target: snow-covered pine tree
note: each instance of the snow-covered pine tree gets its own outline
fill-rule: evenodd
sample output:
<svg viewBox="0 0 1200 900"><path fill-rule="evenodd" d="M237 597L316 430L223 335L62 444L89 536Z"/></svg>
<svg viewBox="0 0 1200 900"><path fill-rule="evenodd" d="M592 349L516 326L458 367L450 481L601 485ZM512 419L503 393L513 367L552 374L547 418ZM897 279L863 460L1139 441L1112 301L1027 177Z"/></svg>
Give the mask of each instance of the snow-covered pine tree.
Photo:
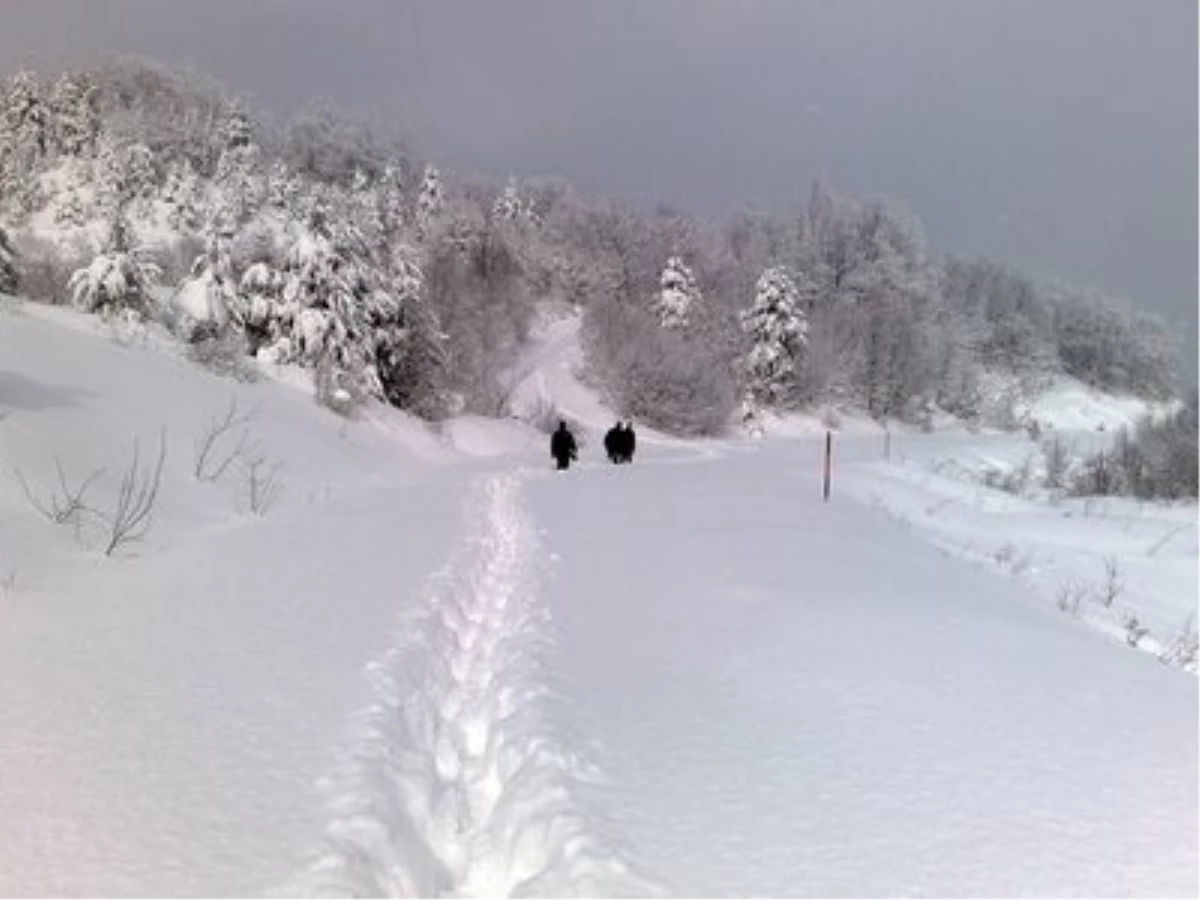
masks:
<svg viewBox="0 0 1200 900"><path fill-rule="evenodd" d="M687 327L691 310L702 299L691 270L687 267L679 257L670 257L660 277L660 290L655 296L653 308L659 319L661 327L667 330L675 330Z"/></svg>
<svg viewBox="0 0 1200 900"><path fill-rule="evenodd" d="M249 352L257 356L260 350L266 350L261 358L273 362L284 362L291 356L290 335L293 310L285 306L282 297L286 280L285 275L265 260L257 260L245 269L242 275L231 309L233 319L245 336Z"/></svg>
<svg viewBox="0 0 1200 900"><path fill-rule="evenodd" d="M377 186L372 184L365 172L356 168L349 198L349 215L369 247L374 251L382 246L384 242L385 229L381 209L380 194Z"/></svg>
<svg viewBox="0 0 1200 900"><path fill-rule="evenodd" d="M168 223L178 231L194 231L199 229L202 200L200 179L190 159L184 158L171 163L163 192L163 198L168 206Z"/></svg>
<svg viewBox="0 0 1200 900"><path fill-rule="evenodd" d="M266 202L271 208L286 212L295 210L300 188L299 179L283 160L276 160L271 166L268 173L266 183Z"/></svg>
<svg viewBox="0 0 1200 900"><path fill-rule="evenodd" d="M428 419L436 419L445 411L447 399L444 390L446 366L448 362L446 348L447 337L441 329L436 311L424 296L424 276L416 262L417 253L411 248L398 243L392 251L389 269L390 289L398 304L398 317L395 328L382 345L378 354L379 372L385 396L389 403Z"/></svg>
<svg viewBox="0 0 1200 900"><path fill-rule="evenodd" d="M757 281L755 298L751 307L741 314L742 329L751 343L743 363L743 371L749 396L757 406L764 408L777 407L785 401L795 378L797 359L807 340L808 323L798 308L796 284L782 268L765 269Z"/></svg>
<svg viewBox="0 0 1200 900"><path fill-rule="evenodd" d="M520 218L523 212L523 207L517 183L515 178L510 177L504 189L497 197L492 208L492 215L497 221L512 222Z"/></svg>
<svg viewBox="0 0 1200 900"><path fill-rule="evenodd" d="M76 271L69 280L68 287L72 292L74 304L89 312L98 312L106 318L118 315L133 319L144 319L149 316L152 300L149 290L161 275L161 269L150 258L145 249L132 243L123 206L113 216L107 241L104 250L95 256L89 265Z"/></svg>
<svg viewBox="0 0 1200 900"><path fill-rule="evenodd" d="M3 108L0 112L0 129L3 133L10 158L10 164L23 166L31 168L46 155L51 146L52 135L50 110L47 105L42 85L37 76L30 71L20 71L9 80L3 101Z"/></svg>
<svg viewBox="0 0 1200 900"><path fill-rule="evenodd" d="M405 224L404 186L401 167L394 163L386 166L380 179L379 192L379 208L384 234L393 237Z"/></svg>
<svg viewBox="0 0 1200 900"><path fill-rule="evenodd" d="M100 129L99 116L96 105L96 90L86 74L66 71L57 79L51 95L50 104L53 116L53 129L54 145L59 153L76 158L88 158L94 153Z"/></svg>
<svg viewBox="0 0 1200 900"><path fill-rule="evenodd" d="M74 184L70 184L65 189L58 201L54 216L55 223L63 226L77 228L85 226L88 220L88 212L82 199L78 187Z"/></svg>
<svg viewBox="0 0 1200 900"><path fill-rule="evenodd" d="M177 328L179 334L190 341L214 337L224 331L231 319L231 307L235 304L236 286L230 254L230 243L235 233L231 221L218 219L209 223L205 252L194 261L190 278L186 279L175 296L173 303L180 317Z"/></svg>
<svg viewBox="0 0 1200 900"><path fill-rule="evenodd" d="M235 105L229 114L222 129L223 146L213 179L214 193L210 216L231 217L236 225L240 225L262 204L264 191L259 172L261 165L261 151L253 139L253 127L248 116L240 106Z"/></svg>
<svg viewBox="0 0 1200 900"><path fill-rule="evenodd" d="M18 274L16 264L16 253L5 231L0 227L0 293L9 294L15 294L18 286Z"/></svg>
<svg viewBox="0 0 1200 900"><path fill-rule="evenodd" d="M419 234L424 237L428 235L436 218L440 215L444 204L442 184L438 170L432 165L427 165L425 169L421 187L417 202L417 208L415 218Z"/></svg>

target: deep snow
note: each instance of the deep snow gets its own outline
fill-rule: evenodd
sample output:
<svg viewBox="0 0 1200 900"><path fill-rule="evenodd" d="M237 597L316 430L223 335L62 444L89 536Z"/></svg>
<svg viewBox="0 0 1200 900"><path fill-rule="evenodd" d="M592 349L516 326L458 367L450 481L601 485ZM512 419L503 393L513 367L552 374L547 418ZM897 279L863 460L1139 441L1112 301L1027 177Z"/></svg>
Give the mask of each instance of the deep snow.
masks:
<svg viewBox="0 0 1200 900"><path fill-rule="evenodd" d="M601 464L595 436L614 416L578 378L578 346L570 317L547 318L515 393L530 416L547 401L591 430L580 467L553 474L542 436L518 422L459 419L438 432L388 410L347 425L279 379L244 386L203 373L162 343L116 344L90 319L28 305L0 321L0 883L0 894L834 894L1195 894L1197 886L1197 680L1056 609L1056 579L1092 577L1093 563L1115 553L1126 566L1125 603L1166 636L1196 604L1195 509L1134 508L1066 519L1063 507L988 490L943 463L1014 460L1034 445L1014 436L894 434L888 461L872 428L838 438L833 502L820 503L820 443L815 422L775 423L792 438L683 444L646 433L634 466ZM92 500L107 504L135 436L149 449L165 425L169 447L162 501L147 543L108 560L37 516L9 471L16 467L41 491L53 486L56 453L73 478L105 466ZM233 397L255 412L251 439L284 468L284 494L263 517L245 512L236 472L216 484L197 483L191 473L193 435ZM993 559L1005 542L1027 563L1018 571ZM1089 607L1079 618L1110 627L1115 614Z"/></svg>

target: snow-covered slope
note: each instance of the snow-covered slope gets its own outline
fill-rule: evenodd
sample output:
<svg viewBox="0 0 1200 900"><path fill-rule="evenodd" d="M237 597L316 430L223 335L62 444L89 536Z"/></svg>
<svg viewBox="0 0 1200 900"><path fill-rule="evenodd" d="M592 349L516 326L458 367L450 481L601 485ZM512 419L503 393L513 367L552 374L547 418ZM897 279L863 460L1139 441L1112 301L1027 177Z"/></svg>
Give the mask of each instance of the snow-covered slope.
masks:
<svg viewBox="0 0 1200 900"><path fill-rule="evenodd" d="M1040 585L942 552L975 529L1029 543L1046 520L994 502L929 516L949 531L908 528L894 518L941 487L926 461L1014 453L995 437L894 435L891 461L880 460L880 435L840 436L833 502L821 504L819 440L696 443L645 440L633 466L611 467L591 442L571 472L551 473L543 436L517 422L459 419L438 432L386 410L347 425L284 383L238 384L209 375L160 346L116 344L85 319L30 307L0 318L0 894L286 893L491 896L515 894L1194 894L1197 887L1197 679L1062 615ZM168 451L154 524L145 541L105 558L96 548L99 518L88 516L80 532L46 522L27 501L14 468L42 499L55 489L57 454L71 484L102 467L88 504L110 510L135 437L151 459L164 426ZM233 398L254 413L247 442L282 469L283 492L263 516L247 511L244 466L211 483L193 477L193 439ZM589 428L606 428L612 415L577 377L575 320L550 324L520 392L538 391ZM1154 595L1176 614L1195 601L1195 532L1179 531L1128 575L1127 603ZM1159 533L1158 510L1146 510L1147 524L1092 516L1085 541L1129 548ZM1056 543L1056 565L1075 558Z"/></svg>

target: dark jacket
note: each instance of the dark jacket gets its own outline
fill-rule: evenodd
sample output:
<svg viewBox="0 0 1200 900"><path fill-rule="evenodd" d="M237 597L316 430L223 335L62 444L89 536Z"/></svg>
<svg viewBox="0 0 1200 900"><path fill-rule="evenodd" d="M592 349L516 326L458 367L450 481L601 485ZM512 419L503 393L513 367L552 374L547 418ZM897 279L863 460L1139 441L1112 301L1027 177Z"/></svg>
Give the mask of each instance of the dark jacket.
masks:
<svg viewBox="0 0 1200 900"><path fill-rule="evenodd" d="M551 456L561 462L577 458L577 446L574 437L565 425L560 425L559 429L553 433L551 441Z"/></svg>

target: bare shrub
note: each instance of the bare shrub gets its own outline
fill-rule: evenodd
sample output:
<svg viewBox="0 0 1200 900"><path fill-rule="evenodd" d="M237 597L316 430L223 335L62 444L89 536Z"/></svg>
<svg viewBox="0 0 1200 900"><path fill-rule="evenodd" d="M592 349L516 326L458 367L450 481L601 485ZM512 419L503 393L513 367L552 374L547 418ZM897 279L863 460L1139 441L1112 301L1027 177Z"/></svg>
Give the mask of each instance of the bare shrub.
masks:
<svg viewBox="0 0 1200 900"><path fill-rule="evenodd" d="M28 501L48 521L56 525L70 525L75 529L77 540L83 517L95 511L87 504L86 496L89 489L95 480L103 474L103 470L97 470L76 485L71 484L60 458L56 456L54 461L58 480L58 488L47 497L41 497L31 487L21 471L14 472Z"/></svg>
<svg viewBox="0 0 1200 900"><path fill-rule="evenodd" d="M1144 637L1149 634L1149 629L1142 625L1136 615L1129 615L1124 619L1125 635L1127 644L1132 647L1136 648Z"/></svg>
<svg viewBox="0 0 1200 900"><path fill-rule="evenodd" d="M105 517L107 528L103 552L108 557L122 547L139 543L145 538L152 524L154 507L157 501L167 454L167 442L165 429L160 432L158 455L152 465L148 466L142 461L139 443L135 438L132 457L122 479L112 513Z"/></svg>
<svg viewBox="0 0 1200 900"><path fill-rule="evenodd" d="M1099 599L1102 605L1110 609L1114 602L1124 591L1125 586L1116 557L1109 556L1104 559L1105 576L1099 592Z"/></svg>
<svg viewBox="0 0 1200 900"><path fill-rule="evenodd" d="M255 415L255 410L241 411L236 398L232 398L223 416L211 418L194 438L193 476L199 481L212 482L218 481L243 454L246 450L249 437L248 425Z"/></svg>
<svg viewBox="0 0 1200 900"><path fill-rule="evenodd" d="M239 499L239 503L243 511L258 516L263 516L275 506L283 490L282 463L272 459L258 446L246 450L239 456L239 464L242 477Z"/></svg>
<svg viewBox="0 0 1200 900"><path fill-rule="evenodd" d="M1087 595L1087 588L1083 585L1078 584L1071 579L1060 586L1056 594L1057 605L1060 610L1072 616L1078 616L1083 602Z"/></svg>
<svg viewBox="0 0 1200 900"><path fill-rule="evenodd" d="M1159 655L1159 660L1187 671L1195 672L1200 658L1200 635L1198 635L1195 612L1187 617L1177 635L1167 644Z"/></svg>

